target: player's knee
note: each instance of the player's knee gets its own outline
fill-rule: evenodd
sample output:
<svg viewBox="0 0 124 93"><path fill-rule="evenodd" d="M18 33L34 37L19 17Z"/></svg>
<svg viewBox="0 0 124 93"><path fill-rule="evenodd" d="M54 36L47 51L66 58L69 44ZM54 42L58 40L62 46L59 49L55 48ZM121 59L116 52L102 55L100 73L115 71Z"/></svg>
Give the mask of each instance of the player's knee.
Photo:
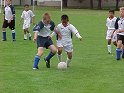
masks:
<svg viewBox="0 0 124 93"><path fill-rule="evenodd" d="M56 54L57 50L56 48L53 48L51 52L54 54Z"/></svg>

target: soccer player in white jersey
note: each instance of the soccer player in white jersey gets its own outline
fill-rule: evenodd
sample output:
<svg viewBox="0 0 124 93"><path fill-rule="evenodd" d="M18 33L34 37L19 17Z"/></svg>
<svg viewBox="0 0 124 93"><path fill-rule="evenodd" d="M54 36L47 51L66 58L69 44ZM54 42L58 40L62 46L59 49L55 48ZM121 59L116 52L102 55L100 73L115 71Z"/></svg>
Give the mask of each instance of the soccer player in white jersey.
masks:
<svg viewBox="0 0 124 93"><path fill-rule="evenodd" d="M24 7L25 8L23 12L22 13L21 17L21 21L24 20L23 26L24 34L24 40L27 40L27 32L28 34L29 40L31 40L31 32L30 34L29 29L32 22L34 25L34 20L35 16L33 12L29 9L29 5L27 4L25 4Z"/></svg>
<svg viewBox="0 0 124 93"><path fill-rule="evenodd" d="M116 23L116 28L119 28L116 30L117 34L117 42L116 55L116 59L119 60L121 59L121 53L122 55L123 60L124 58L124 7L121 7L120 10L120 19L119 17Z"/></svg>
<svg viewBox="0 0 124 93"><path fill-rule="evenodd" d="M59 62L62 62L62 50L64 49L66 53L67 51L67 60L66 61L68 68L70 63L71 62L73 49L72 38L72 34L74 34L78 39L82 40L82 38L79 33L77 29L71 24L70 25L68 15L62 15L61 18L61 23L57 25L56 30L60 32L58 33L60 33L62 38L60 39L61 38L57 38L57 42L58 56Z"/></svg>
<svg viewBox="0 0 124 93"><path fill-rule="evenodd" d="M111 47L111 43L112 41L114 45L117 46L116 42L117 40L117 36L115 32L114 34L115 30L114 32L115 28L115 23L117 18L114 16L114 10L109 10L109 16L106 21L107 30L106 37L108 45L107 44L108 52L110 55L112 52Z"/></svg>
<svg viewBox="0 0 124 93"><path fill-rule="evenodd" d="M34 64L33 69L38 69L38 64L40 60L40 58L43 54L43 50L45 50L42 48L50 49L50 52L46 58L44 58L44 59L46 63L46 67L49 68L50 68L50 59L55 55L57 50L55 46L54 46L51 38L50 37L51 31L53 31L55 27L55 25L53 21L51 19L50 15L48 13L44 13L43 15L43 19L35 26L33 30L34 32L34 42L37 42L37 51L38 51L34 59ZM59 35L57 32L58 31L54 32Z"/></svg>
<svg viewBox="0 0 124 93"><path fill-rule="evenodd" d="M15 10L14 6L11 5L11 0L6 0L6 5L4 9L4 20L2 28L2 40L5 41L7 40L6 35L6 29L8 26L11 30L12 36L12 41L15 41Z"/></svg>

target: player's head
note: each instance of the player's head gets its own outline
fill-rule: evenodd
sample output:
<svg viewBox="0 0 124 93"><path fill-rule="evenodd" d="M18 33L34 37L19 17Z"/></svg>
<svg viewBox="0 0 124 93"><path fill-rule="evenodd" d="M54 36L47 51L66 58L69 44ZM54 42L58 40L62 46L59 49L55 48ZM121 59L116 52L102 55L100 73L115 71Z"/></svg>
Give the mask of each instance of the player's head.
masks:
<svg viewBox="0 0 124 93"><path fill-rule="evenodd" d="M109 10L109 17L114 17L115 11L113 10Z"/></svg>
<svg viewBox="0 0 124 93"><path fill-rule="evenodd" d="M124 7L121 7L120 10L120 17L123 17L124 19Z"/></svg>
<svg viewBox="0 0 124 93"><path fill-rule="evenodd" d="M11 4L12 0L6 0L6 4L9 5Z"/></svg>
<svg viewBox="0 0 124 93"><path fill-rule="evenodd" d="M51 18L49 14L48 13L44 13L43 16L43 21L45 24L49 24L51 20Z"/></svg>
<svg viewBox="0 0 124 93"><path fill-rule="evenodd" d="M29 5L27 4L25 4L24 7L27 12L29 9Z"/></svg>
<svg viewBox="0 0 124 93"><path fill-rule="evenodd" d="M63 26L65 26L66 27L68 23L69 19L68 15L63 15L62 14L61 19Z"/></svg>

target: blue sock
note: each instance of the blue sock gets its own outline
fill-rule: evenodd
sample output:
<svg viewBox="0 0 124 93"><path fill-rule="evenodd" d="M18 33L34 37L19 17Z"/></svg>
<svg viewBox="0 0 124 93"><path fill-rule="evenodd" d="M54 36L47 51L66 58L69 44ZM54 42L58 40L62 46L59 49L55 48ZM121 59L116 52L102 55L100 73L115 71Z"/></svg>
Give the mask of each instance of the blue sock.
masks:
<svg viewBox="0 0 124 93"><path fill-rule="evenodd" d="M37 54L34 59L34 68L37 68L38 66L38 65L40 58Z"/></svg>
<svg viewBox="0 0 124 93"><path fill-rule="evenodd" d="M46 60L50 60L55 54L54 55L51 51L46 58Z"/></svg>
<svg viewBox="0 0 124 93"><path fill-rule="evenodd" d="M12 30L12 39L15 40L15 30Z"/></svg>
<svg viewBox="0 0 124 93"><path fill-rule="evenodd" d="M2 32L3 38L3 40L6 40L6 32L4 31Z"/></svg>
<svg viewBox="0 0 124 93"><path fill-rule="evenodd" d="M121 55L122 51L122 49L117 48L116 51L116 59L119 60L120 60Z"/></svg>

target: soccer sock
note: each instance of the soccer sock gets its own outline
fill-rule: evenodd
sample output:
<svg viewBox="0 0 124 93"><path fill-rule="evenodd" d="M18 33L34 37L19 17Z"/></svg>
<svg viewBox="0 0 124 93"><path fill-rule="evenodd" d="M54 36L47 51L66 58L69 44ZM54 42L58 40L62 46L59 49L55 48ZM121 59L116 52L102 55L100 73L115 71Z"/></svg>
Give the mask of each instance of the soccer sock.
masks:
<svg viewBox="0 0 124 93"><path fill-rule="evenodd" d="M38 67L39 59L40 61L40 56L36 55L34 59L34 68L37 68Z"/></svg>
<svg viewBox="0 0 124 93"><path fill-rule="evenodd" d="M31 37L31 33L28 33L28 36Z"/></svg>
<svg viewBox="0 0 124 93"><path fill-rule="evenodd" d="M72 60L67 57L66 63L69 68L69 65L71 61Z"/></svg>
<svg viewBox="0 0 124 93"><path fill-rule="evenodd" d="M46 60L50 60L55 54L54 55L51 51L46 58Z"/></svg>
<svg viewBox="0 0 124 93"><path fill-rule="evenodd" d="M15 40L15 30L12 30L12 39Z"/></svg>
<svg viewBox="0 0 124 93"><path fill-rule="evenodd" d="M4 36L2 36L3 40L6 40L6 31L2 31L2 35Z"/></svg>
<svg viewBox="0 0 124 93"><path fill-rule="evenodd" d="M122 49L117 48L116 51L116 59L119 60L120 60L120 56L121 56Z"/></svg>
<svg viewBox="0 0 124 93"><path fill-rule="evenodd" d="M111 45L108 45L108 52L111 53Z"/></svg>
<svg viewBox="0 0 124 93"><path fill-rule="evenodd" d="M59 55L58 53L58 58L59 62L62 62L62 54Z"/></svg>
<svg viewBox="0 0 124 93"><path fill-rule="evenodd" d="M24 35L24 39L27 39L27 35L25 33Z"/></svg>

